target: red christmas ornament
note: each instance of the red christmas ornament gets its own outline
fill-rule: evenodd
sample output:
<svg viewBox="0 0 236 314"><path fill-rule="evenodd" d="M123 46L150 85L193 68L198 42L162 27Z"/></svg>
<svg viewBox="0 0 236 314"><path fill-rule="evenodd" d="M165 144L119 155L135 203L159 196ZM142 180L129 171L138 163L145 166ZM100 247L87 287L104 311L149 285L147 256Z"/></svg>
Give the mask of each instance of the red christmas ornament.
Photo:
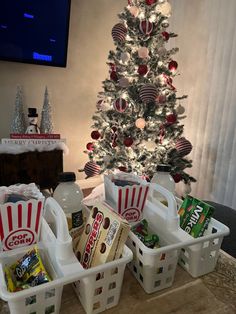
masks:
<svg viewBox="0 0 236 314"><path fill-rule="evenodd" d="M166 95L161 95L163 94L159 95L158 95L156 99L157 102L161 104L165 103L166 101Z"/></svg>
<svg viewBox="0 0 236 314"><path fill-rule="evenodd" d="M186 138L182 137L183 138L179 138L176 143L175 146L176 149L181 156L185 156L189 154L192 150L192 145Z"/></svg>
<svg viewBox="0 0 236 314"><path fill-rule="evenodd" d="M112 71L116 71L116 65L113 63L108 63L109 66L111 71L112 73Z"/></svg>
<svg viewBox="0 0 236 314"><path fill-rule="evenodd" d="M92 177L99 174L100 172L100 166L98 165L93 161L90 161L86 163L84 169L85 173L87 176L88 177Z"/></svg>
<svg viewBox="0 0 236 314"><path fill-rule="evenodd" d="M146 35L150 35L153 30L153 23L146 19L147 20L140 21L140 23L139 27L141 32Z"/></svg>
<svg viewBox="0 0 236 314"><path fill-rule="evenodd" d="M114 108L117 112L122 113L127 109L128 105L128 104L126 100L122 98L118 98L114 103L113 106Z"/></svg>
<svg viewBox="0 0 236 314"><path fill-rule="evenodd" d="M148 5L152 5L152 4L156 3L156 0L146 0L146 4Z"/></svg>
<svg viewBox="0 0 236 314"><path fill-rule="evenodd" d="M100 131L95 130L91 132L91 138L95 140L98 140L101 136L102 135L98 132Z"/></svg>
<svg viewBox="0 0 236 314"><path fill-rule="evenodd" d="M114 133L117 132L117 127L114 126L111 128Z"/></svg>
<svg viewBox="0 0 236 314"><path fill-rule="evenodd" d="M125 138L123 143L125 143L123 144L127 147L131 147L133 143L133 139L130 137L126 138Z"/></svg>
<svg viewBox="0 0 236 314"><path fill-rule="evenodd" d="M178 67L178 63L175 61L171 61L168 66L169 70L172 71L176 71Z"/></svg>
<svg viewBox="0 0 236 314"><path fill-rule="evenodd" d="M144 76L146 73L147 75L148 69L147 65L139 65L138 70L139 75Z"/></svg>
<svg viewBox="0 0 236 314"><path fill-rule="evenodd" d="M125 39L127 32L127 30L123 23L119 23L115 25L114 25L112 29L112 37L114 41L116 41L123 42Z"/></svg>
<svg viewBox="0 0 236 314"><path fill-rule="evenodd" d="M118 77L116 72L114 71L113 70L110 74L110 79L116 82L118 81Z"/></svg>
<svg viewBox="0 0 236 314"><path fill-rule="evenodd" d="M154 85L150 84L148 84L141 87L139 95L142 101L142 102L147 103L155 101L155 100L157 96L157 89Z"/></svg>
<svg viewBox="0 0 236 314"><path fill-rule="evenodd" d="M162 32L162 35L166 41L168 41L170 37L169 33L165 31L166 32Z"/></svg>
<svg viewBox="0 0 236 314"><path fill-rule="evenodd" d="M94 144L91 142L89 142L89 144L88 142L86 146L87 150L92 151L94 150Z"/></svg>
<svg viewBox="0 0 236 314"><path fill-rule="evenodd" d="M182 179L182 178L181 174L177 173L173 175L172 176L175 182L176 183L180 182Z"/></svg>
<svg viewBox="0 0 236 314"><path fill-rule="evenodd" d="M127 168L125 166L121 166L117 168L119 169L119 170L123 172L127 172Z"/></svg>
<svg viewBox="0 0 236 314"><path fill-rule="evenodd" d="M177 116L174 114L170 114L166 116L166 120L168 124L172 124L176 123L177 119Z"/></svg>

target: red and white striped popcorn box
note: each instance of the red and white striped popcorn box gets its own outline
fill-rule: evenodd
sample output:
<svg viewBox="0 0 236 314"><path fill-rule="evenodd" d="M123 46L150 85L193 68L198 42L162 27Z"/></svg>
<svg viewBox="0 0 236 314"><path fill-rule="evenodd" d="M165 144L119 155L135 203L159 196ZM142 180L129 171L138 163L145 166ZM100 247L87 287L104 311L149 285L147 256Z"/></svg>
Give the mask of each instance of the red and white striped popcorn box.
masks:
<svg viewBox="0 0 236 314"><path fill-rule="evenodd" d="M14 249L19 247L28 246L37 243L39 238L41 223L42 216L43 212L44 196L40 192L41 197L37 199L30 199L27 201L19 201L15 203L8 202L4 204L0 204L0 251L6 251Z"/></svg>
<svg viewBox="0 0 236 314"><path fill-rule="evenodd" d="M149 189L149 183L137 176L133 174L121 173L117 173L119 174L104 175L105 196L105 200L115 211L126 219L131 224L142 220L142 213L144 208L148 193ZM123 186L116 185L116 180L132 182L132 186L128 184Z"/></svg>

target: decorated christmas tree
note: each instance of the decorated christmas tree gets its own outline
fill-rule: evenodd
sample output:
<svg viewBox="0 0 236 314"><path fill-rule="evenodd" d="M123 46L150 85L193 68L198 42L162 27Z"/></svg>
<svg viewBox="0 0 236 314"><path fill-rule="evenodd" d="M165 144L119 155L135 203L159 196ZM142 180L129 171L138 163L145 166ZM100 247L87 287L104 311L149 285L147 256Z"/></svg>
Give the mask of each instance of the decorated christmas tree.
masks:
<svg viewBox="0 0 236 314"><path fill-rule="evenodd" d="M46 133L48 134L53 133L52 113L52 110L51 105L49 100L49 96L47 86L45 89L44 97L44 101L42 110L41 117L40 129L41 133Z"/></svg>
<svg viewBox="0 0 236 314"><path fill-rule="evenodd" d="M86 152L90 158L83 169L88 177L93 176L106 171L118 169L151 178L155 172L158 164L171 164L171 173L177 183L182 180L186 184L196 180L184 170L192 166L192 161L186 156L192 151L192 145L184 136L184 125L180 122L184 117L184 108L181 104L186 95L177 97L177 91L174 85L174 77L179 74L177 70L178 65L173 56L178 52L178 48L167 49L167 45L176 34L168 31L171 8L170 4L164 0L129 0L127 6L118 16L120 21L112 28L111 34L114 41L115 49L109 52L107 65L109 69L108 77L103 81L103 90L98 94L97 109L94 115L91 136L92 140L88 143Z"/></svg>
<svg viewBox="0 0 236 314"><path fill-rule="evenodd" d="M12 122L11 124L11 128L10 132L13 133L22 134L20 133L25 133L26 128L26 124L23 106L23 102L22 89L18 84L16 94L15 105Z"/></svg>

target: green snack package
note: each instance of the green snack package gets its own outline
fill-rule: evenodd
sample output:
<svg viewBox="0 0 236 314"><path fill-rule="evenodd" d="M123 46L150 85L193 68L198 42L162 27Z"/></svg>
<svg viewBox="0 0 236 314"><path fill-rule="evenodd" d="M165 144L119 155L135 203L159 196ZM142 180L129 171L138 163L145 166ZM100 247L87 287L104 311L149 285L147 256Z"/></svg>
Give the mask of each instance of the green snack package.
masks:
<svg viewBox="0 0 236 314"><path fill-rule="evenodd" d="M207 228L210 220L214 211L214 207L200 200L189 195L184 199L184 200L178 212L178 213L180 217L180 225L183 230L188 233L195 238L200 237L204 234L204 232Z"/></svg>

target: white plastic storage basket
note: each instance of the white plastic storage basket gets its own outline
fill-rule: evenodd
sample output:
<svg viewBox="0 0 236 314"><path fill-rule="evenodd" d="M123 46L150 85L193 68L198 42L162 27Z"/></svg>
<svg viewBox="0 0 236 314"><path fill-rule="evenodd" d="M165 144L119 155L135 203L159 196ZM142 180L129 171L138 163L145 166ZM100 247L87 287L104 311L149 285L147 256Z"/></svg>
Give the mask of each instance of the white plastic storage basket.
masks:
<svg viewBox="0 0 236 314"><path fill-rule="evenodd" d="M143 218L148 221L149 231L158 235L160 240L160 248L151 249L146 247L132 231L129 234L127 242L128 247L132 250L134 257L132 262L128 266L140 284L147 293L152 293L171 286L173 282L180 251L182 245L182 241L177 241L173 238L173 234L179 227L179 217L177 214L177 205L174 196L164 188L156 184L150 184L150 191L143 213ZM168 208L159 202L155 204L153 195L154 191L158 191L165 196L168 202Z"/></svg>
<svg viewBox="0 0 236 314"><path fill-rule="evenodd" d="M94 313L99 313L117 305L119 301L122 285L125 267L127 263L131 261L132 257L132 251L125 247L123 255L120 259L92 268L95 272L83 279L74 283L73 285L74 289L84 308L87 314Z"/></svg>
<svg viewBox="0 0 236 314"><path fill-rule="evenodd" d="M95 312L93 312L93 298L90 297L94 291L92 287L94 279L98 278L98 274L109 272L114 273L118 268L118 273L114 274L110 282L106 275L107 284L110 289L115 291L114 302L111 301L112 293L108 293L109 303L110 308L118 303L123 275L123 270L125 266L132 258L132 253L126 246L121 259L102 265L85 270L78 261L73 252L72 247L72 240L68 232L66 218L61 208L53 198L48 198L45 203L45 212L41 227L40 240L38 244L42 258L46 268L53 279L53 281L21 291L13 293L7 291L4 273L4 266L16 261L19 257L24 255L31 247L21 248L0 254L0 297L4 300L8 302L11 314L40 314L59 313L60 309L62 291L65 284L72 283L79 280L85 290L81 293L81 301L87 313L97 313L103 311L106 307L103 301L100 301L101 307ZM101 300L105 299L107 290L104 288L99 295ZM96 302L99 301L97 297Z"/></svg>
<svg viewBox="0 0 236 314"><path fill-rule="evenodd" d="M160 237L160 248L152 249L147 248L138 238L133 232L130 232L127 244L132 251L134 255L133 261L129 265L129 267L136 278L147 293L152 293L171 286L173 282L178 261L192 276L197 277L214 270L219 252L220 247L223 237L229 233L229 228L212 218L207 230L201 238L194 238L181 229L179 223L179 216L177 213L177 205L175 197L164 188L156 184L150 184L150 192L144 209L143 216L148 222L150 232L155 233ZM165 206L154 197L158 191L167 199L168 207Z"/></svg>
<svg viewBox="0 0 236 314"><path fill-rule="evenodd" d="M207 229L202 237L194 239L188 234L181 229L175 236L177 240L185 241L189 241L200 240L200 243L193 245L183 247L180 252L179 263L190 275L194 277L198 277L213 271L215 268L219 254L219 252L224 236L228 235L230 231L228 227L213 218L211 218L210 222ZM182 202L180 199L177 199L178 206L181 206Z"/></svg>
<svg viewBox="0 0 236 314"><path fill-rule="evenodd" d="M131 250L125 245L122 257L120 259L100 265L90 269L94 270L92 274L81 280L73 283L73 287L87 314L95 313L99 313L105 310L115 306L118 304L120 296L125 268L127 263L131 261L133 257ZM89 213L88 208L84 205L83 211L84 215L88 217Z"/></svg>

